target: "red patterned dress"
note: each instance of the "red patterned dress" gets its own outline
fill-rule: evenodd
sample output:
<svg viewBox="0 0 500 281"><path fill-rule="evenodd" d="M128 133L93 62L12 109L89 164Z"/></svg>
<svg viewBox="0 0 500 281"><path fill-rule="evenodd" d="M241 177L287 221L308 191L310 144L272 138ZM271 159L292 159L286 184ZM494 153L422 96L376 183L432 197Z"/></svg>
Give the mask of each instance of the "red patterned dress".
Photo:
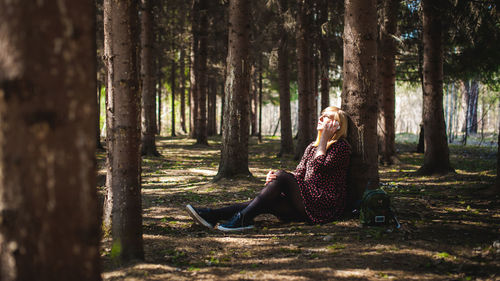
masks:
<svg viewBox="0 0 500 281"><path fill-rule="evenodd" d="M351 149L346 140L341 138L327 149L326 154L315 158L317 148L311 144L307 147L301 160L294 173L295 178L298 183L308 217L314 223L326 223L337 219L342 213L345 207L346 197L346 181Z"/></svg>

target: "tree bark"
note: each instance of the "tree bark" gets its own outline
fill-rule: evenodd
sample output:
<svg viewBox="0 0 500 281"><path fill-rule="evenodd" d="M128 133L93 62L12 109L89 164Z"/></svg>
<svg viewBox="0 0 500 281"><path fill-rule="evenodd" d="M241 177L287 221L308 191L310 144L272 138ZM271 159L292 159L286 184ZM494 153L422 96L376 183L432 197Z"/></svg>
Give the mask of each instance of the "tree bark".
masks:
<svg viewBox="0 0 500 281"><path fill-rule="evenodd" d="M180 123L182 132L185 133L187 132L186 127L186 115L185 110L186 110L185 89L185 61L184 63L185 57L185 51L183 47L181 47L180 54L180 62L179 66L180 78L180 110Z"/></svg>
<svg viewBox="0 0 500 281"><path fill-rule="evenodd" d="M303 0L298 0L297 25L296 37L297 43L297 56L298 80L299 102L299 117L298 140L296 145L295 156L296 160L301 158L305 149L312 140L313 139L312 128L313 125L311 116L312 108L312 102L313 96L311 84L311 58L309 30L309 9L308 2Z"/></svg>
<svg viewBox="0 0 500 281"><path fill-rule="evenodd" d="M251 135L255 137L258 133L257 123L258 109L258 86L259 80L258 78L259 74L256 66L254 62L251 67L251 72L250 76L251 76L250 105L250 109L251 131Z"/></svg>
<svg viewBox="0 0 500 281"><path fill-rule="evenodd" d="M499 119L499 125L497 145L497 170L496 187L497 191L500 192L500 117ZM500 112L500 101L498 104L498 111L496 112Z"/></svg>
<svg viewBox="0 0 500 281"><path fill-rule="evenodd" d="M379 53L377 64L378 71L379 107L378 125L379 137L379 144L381 159L381 163L389 165L393 164L396 157L395 140L395 91L396 71L395 56L397 51L395 42L397 27L398 0L384 0L382 5L381 16L381 22L379 37L380 44L378 49Z"/></svg>
<svg viewBox="0 0 500 281"><path fill-rule="evenodd" d="M321 0L319 9L320 33L319 52L320 50L320 81L321 103L321 111L329 106L330 106L329 91L329 64L330 56L328 42L328 33L326 30L326 26L328 23L328 0Z"/></svg>
<svg viewBox="0 0 500 281"><path fill-rule="evenodd" d="M216 82L215 77L211 77L208 81L208 124L207 133L210 137L216 134Z"/></svg>
<svg viewBox="0 0 500 281"><path fill-rule="evenodd" d="M199 95L198 87L199 81L197 81L199 75L198 73L199 69L198 65L199 61L199 32L200 10L200 0L193 0L192 7L192 46L190 60L191 60L190 75L190 97L189 101L190 105L190 137L197 139L197 135L199 131L198 126L198 112L199 108L198 101L199 103L198 93Z"/></svg>
<svg viewBox="0 0 500 281"><path fill-rule="evenodd" d="M155 142L156 125L155 74L155 60L153 56L153 51L154 39L152 17L153 19L151 0L142 0L141 27L141 70L142 88L141 103L142 107L141 116L142 123L141 130L141 154L149 156L159 156Z"/></svg>
<svg viewBox="0 0 500 281"><path fill-rule="evenodd" d="M96 148L99 150L103 150L104 148L101 143L100 124L100 119L101 95L101 86L102 86L100 81L98 81L97 84L97 100L96 117L97 115L96 122Z"/></svg>
<svg viewBox="0 0 500 281"><path fill-rule="evenodd" d="M175 75L176 69L176 65L175 60L171 59L171 75L170 79L171 89L171 136L174 137L176 136L175 125L175 97L176 79Z"/></svg>
<svg viewBox="0 0 500 281"><path fill-rule="evenodd" d="M351 204L360 199L365 189L378 188L379 181L378 168L377 133L377 111L376 79L377 31L377 12L375 0L345 0L344 46L342 108L350 117L348 135L348 140L352 147L352 152L348 176L349 196L348 202Z"/></svg>
<svg viewBox="0 0 500 281"><path fill-rule="evenodd" d="M111 231L113 256L119 261L124 262L131 260L144 258L142 232L140 143L140 102L137 71L137 64L138 20L137 1L130 0L117 3L111 0L105 0L104 4L105 18L105 48L108 72L107 125L107 142L108 146L107 161L107 175L104 224L106 229Z"/></svg>
<svg viewBox="0 0 500 281"><path fill-rule="evenodd" d="M440 7L442 0L422 0L423 12L423 33L424 53L423 66L424 94L423 98L424 102L423 113L424 133L424 165L419 169L419 173L424 174L445 174L452 171L449 159L449 151L446 134L443 109L443 56L441 32Z"/></svg>
<svg viewBox="0 0 500 281"><path fill-rule="evenodd" d="M197 97L198 99L197 104L198 108L196 112L198 114L196 118L197 122L196 144L208 145L207 132L207 82L208 78L207 67L207 55L208 25L208 15L207 1L203 0L199 0L199 11L200 15L198 32L199 30L198 51L198 56L194 56L200 60L195 64L197 67L197 71L195 72L196 78L195 78L197 85Z"/></svg>
<svg viewBox="0 0 500 281"><path fill-rule="evenodd" d="M249 60L250 5L249 0L235 0L229 2L229 33L228 37L229 47L227 61L227 77L225 87L225 100L221 158L218 173L214 179L229 178L241 175L244 176L251 176L248 166L249 109L249 89L250 85Z"/></svg>
<svg viewBox="0 0 500 281"><path fill-rule="evenodd" d="M289 62L288 61L289 57L288 42L288 35L284 27L284 19L281 19L280 26L280 38L278 50L278 63L279 85L280 111L281 131L281 143L279 155L289 154L293 154L293 141L291 121L290 94ZM286 6L282 4L282 15L286 10ZM282 3L287 1L281 1Z"/></svg>
<svg viewBox="0 0 500 281"><path fill-rule="evenodd" d="M31 1L0 1L0 198L0 281L27 280L55 281L62 280L101 280L100 271L99 237L100 227L96 188L96 102L95 98L96 82L95 7L92 1L42 1L35 4Z"/></svg>

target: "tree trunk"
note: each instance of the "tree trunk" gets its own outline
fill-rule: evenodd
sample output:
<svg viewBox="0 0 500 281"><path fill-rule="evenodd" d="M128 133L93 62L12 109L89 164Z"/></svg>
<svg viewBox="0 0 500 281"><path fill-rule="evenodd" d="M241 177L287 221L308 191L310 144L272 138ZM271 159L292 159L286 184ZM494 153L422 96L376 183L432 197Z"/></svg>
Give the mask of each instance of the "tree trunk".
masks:
<svg viewBox="0 0 500 281"><path fill-rule="evenodd" d="M259 59L259 103L258 101L259 107L259 114L258 121L259 127L258 136L258 140L261 144L262 140L262 105L263 85L263 76L262 59L262 55Z"/></svg>
<svg viewBox="0 0 500 281"><path fill-rule="evenodd" d="M216 134L216 82L215 77L211 77L208 81L208 136L212 136Z"/></svg>
<svg viewBox="0 0 500 281"><path fill-rule="evenodd" d="M499 119L499 125L497 145L497 170L496 187L497 191L500 192L500 117ZM496 112L500 112L500 101L498 104L498 111Z"/></svg>
<svg viewBox="0 0 500 281"><path fill-rule="evenodd" d="M171 75L170 79L171 89L171 136L174 137L176 136L175 127L175 91L176 85L175 81L176 79L175 75L176 69L176 65L175 60L171 60Z"/></svg>
<svg viewBox="0 0 500 281"><path fill-rule="evenodd" d="M377 13L375 0L345 0L345 9L343 79L342 108L350 117L348 135L348 140L352 147L352 152L348 177L349 195L349 204L359 200L367 187L371 189L378 188L379 180L378 170L377 125L376 65L377 45Z"/></svg>
<svg viewBox="0 0 500 281"><path fill-rule="evenodd" d="M419 173L424 174L445 174L453 170L451 167L449 159L449 151L446 134L443 109L443 61L441 32L440 7L442 0L437 1L423 0L423 37L424 49L423 58L424 100L423 114L425 151L424 154L424 165L419 169Z"/></svg>
<svg viewBox="0 0 500 281"><path fill-rule="evenodd" d="M142 232L141 188L140 141L140 98L138 94L137 60L138 24L137 1L124 1L119 4L111 0L105 0L104 4L105 18L105 48L108 72L107 125L107 142L108 146L107 161L107 193L105 203L105 212L104 223L106 230L111 230L112 241L112 251L117 259L123 262L131 260L144 258Z"/></svg>
<svg viewBox="0 0 500 281"><path fill-rule="evenodd" d="M463 129L462 131L466 133L465 136L472 133L477 134L477 108L478 102L479 86L477 80L470 80L464 83L465 92L464 93L466 105L466 115ZM466 139L463 140L466 142Z"/></svg>
<svg viewBox="0 0 500 281"><path fill-rule="evenodd" d="M198 48L198 54L196 57L200 60L195 65L197 68L195 80L197 84L197 110L196 125L197 123L196 144L208 145L207 132L207 82L208 78L207 69L207 61L208 19L207 1L200 0L199 4L200 14L199 25L198 29L199 33Z"/></svg>
<svg viewBox="0 0 500 281"><path fill-rule="evenodd" d="M0 8L0 140L0 280L12 281L17 280L100 280L99 229L99 213L96 190L95 138L96 106L95 95L96 83L95 10L93 1L45 1L35 4L30 1L0 1Z"/></svg>
<svg viewBox="0 0 500 281"><path fill-rule="evenodd" d="M227 77L225 87L225 99L221 159L218 172L214 180L234 177L240 175L247 176L251 176L248 166L249 108L249 89L250 85L249 58L250 6L249 0L234 0L229 2L229 33L228 37L229 47L227 61Z"/></svg>
<svg viewBox="0 0 500 281"><path fill-rule="evenodd" d="M185 51L183 47L181 47L180 54L180 63L179 67L180 77L180 118L181 129L183 133L187 133L186 126L186 116L185 111L186 107L185 94L185 61L184 63L185 57Z"/></svg>
<svg viewBox="0 0 500 281"><path fill-rule="evenodd" d="M381 163L389 165L393 164L396 157L395 140L395 92L396 70L395 57L397 50L395 41L397 29L398 0L384 0L381 15L381 19L382 23L380 27L379 39L380 41L378 62L377 60L379 91L379 123L378 127L379 131L379 144L381 159Z"/></svg>
<svg viewBox="0 0 500 281"><path fill-rule="evenodd" d="M198 72L199 68L198 66L199 58L198 59L199 51L199 36L200 0L193 0L192 9L192 42L190 72L190 136L192 138L197 138L198 131L198 112L199 108L198 104L199 100L198 95L198 85L199 81L197 81L199 76Z"/></svg>
<svg viewBox="0 0 500 281"><path fill-rule="evenodd" d="M281 19L280 26L280 37L278 51L278 63L279 85L280 110L281 130L281 145L279 155L289 154L293 154L293 141L291 121L290 94L289 64L288 35L284 27L284 19ZM281 10L282 17L287 8L286 6L282 4ZM287 2L282 0L281 3L286 3Z"/></svg>
<svg viewBox="0 0 500 281"><path fill-rule="evenodd" d="M298 139L295 152L295 158L296 160L301 158L305 149L312 140L312 127L313 125L311 115L312 108L311 108L313 96L311 84L311 59L309 31L309 21L308 2L303 0L298 0L297 25L296 37L297 43L297 57L299 104L299 118Z"/></svg>
<svg viewBox="0 0 500 281"><path fill-rule="evenodd" d="M101 89L102 85L100 81L98 81L97 84L97 100L96 117L97 115L96 122L96 148L99 150L103 150L104 148L101 143L100 124L100 119L101 95Z"/></svg>
<svg viewBox="0 0 500 281"><path fill-rule="evenodd" d="M154 33L153 35L152 20L153 20L151 0L142 0L141 27L141 68L142 90L141 101L142 109L141 114L142 118L141 135L142 139L141 152L142 155L153 156L159 156L155 143L156 123L156 115L155 78L155 68L153 55Z"/></svg>
<svg viewBox="0 0 500 281"><path fill-rule="evenodd" d="M254 63L251 67L251 86L250 105L251 135L255 137L258 133L257 123L258 109L258 83L259 81L258 76L258 72Z"/></svg>
<svg viewBox="0 0 500 281"><path fill-rule="evenodd" d="M330 56L328 42L328 33L322 29L328 24L328 0L321 0L320 2L321 6L319 7L320 35L319 49L320 53L320 80L321 102L321 111L329 106L330 106L329 91L329 64Z"/></svg>

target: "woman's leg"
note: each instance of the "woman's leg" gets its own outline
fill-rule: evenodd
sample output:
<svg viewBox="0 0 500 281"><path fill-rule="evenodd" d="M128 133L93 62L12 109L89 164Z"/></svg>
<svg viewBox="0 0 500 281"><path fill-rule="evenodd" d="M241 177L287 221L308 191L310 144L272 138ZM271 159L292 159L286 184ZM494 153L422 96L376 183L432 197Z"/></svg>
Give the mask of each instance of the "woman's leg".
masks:
<svg viewBox="0 0 500 281"><path fill-rule="evenodd" d="M267 213L273 214L281 218L285 218L295 220L305 220L307 217L302 197L300 193L299 187L293 175L284 171L278 171L276 179L269 183L247 207L240 212L246 222L250 222L255 217L260 214Z"/></svg>

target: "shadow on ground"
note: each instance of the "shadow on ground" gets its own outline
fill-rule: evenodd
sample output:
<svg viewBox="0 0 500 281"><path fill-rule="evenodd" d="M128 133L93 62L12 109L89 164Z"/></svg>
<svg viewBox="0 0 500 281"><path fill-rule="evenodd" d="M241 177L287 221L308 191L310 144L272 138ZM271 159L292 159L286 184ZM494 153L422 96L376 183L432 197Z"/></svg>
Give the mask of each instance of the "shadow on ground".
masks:
<svg viewBox="0 0 500 281"><path fill-rule="evenodd" d="M195 225L183 208L188 203L198 206L215 206L249 200L262 188L265 175L270 168L293 170L297 163L290 156L280 159L275 156L279 148L279 140L266 139L260 144L252 138L250 149L250 169L254 177L250 180L224 180L217 183L210 182L217 172L220 148L219 139L211 139L208 147L194 146L192 139L178 138L160 138L157 144L163 156L143 159L143 208L145 261L119 266L111 261L109 239L103 239L102 254L104 266L103 280L389 280L498 280L500 250L493 245L500 237L499 195L490 190L495 176L495 148L470 148L451 147L451 160L458 173L439 177L422 177L415 174L423 155L413 153L413 145L403 144L398 145L400 164L380 168L382 187L391 194L403 227L399 231L392 228L360 227L356 218L321 225L310 225L302 223L285 224L270 216L260 216L257 220L257 229L244 234L226 234ZM104 165L104 155L98 155L100 167Z"/></svg>

